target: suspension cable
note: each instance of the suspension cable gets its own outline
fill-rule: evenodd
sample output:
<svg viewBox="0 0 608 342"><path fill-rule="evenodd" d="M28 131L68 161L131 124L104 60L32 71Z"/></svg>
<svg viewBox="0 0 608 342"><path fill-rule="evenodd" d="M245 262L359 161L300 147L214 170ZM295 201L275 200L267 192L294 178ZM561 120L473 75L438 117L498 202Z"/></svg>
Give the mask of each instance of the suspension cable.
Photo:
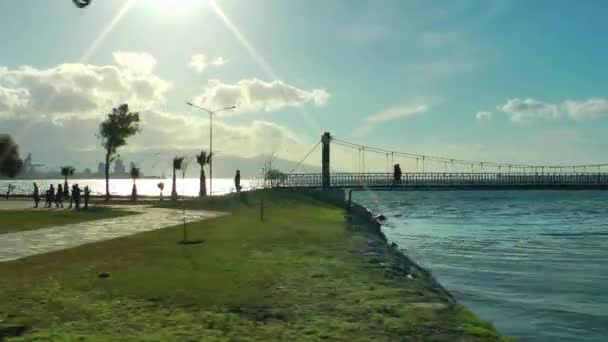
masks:
<svg viewBox="0 0 608 342"><path fill-rule="evenodd" d="M321 142L320 140L305 156L289 173L293 173L308 157L319 145Z"/></svg>

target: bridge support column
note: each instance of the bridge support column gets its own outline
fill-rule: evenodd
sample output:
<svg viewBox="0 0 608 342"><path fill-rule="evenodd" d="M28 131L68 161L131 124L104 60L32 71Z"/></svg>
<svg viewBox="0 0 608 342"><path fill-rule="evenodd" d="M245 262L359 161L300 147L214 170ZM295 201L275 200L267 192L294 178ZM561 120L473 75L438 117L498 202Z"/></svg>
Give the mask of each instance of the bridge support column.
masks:
<svg viewBox="0 0 608 342"><path fill-rule="evenodd" d="M331 136L329 132L325 132L322 136L321 140L322 144L322 189L326 189L330 188L330 146Z"/></svg>

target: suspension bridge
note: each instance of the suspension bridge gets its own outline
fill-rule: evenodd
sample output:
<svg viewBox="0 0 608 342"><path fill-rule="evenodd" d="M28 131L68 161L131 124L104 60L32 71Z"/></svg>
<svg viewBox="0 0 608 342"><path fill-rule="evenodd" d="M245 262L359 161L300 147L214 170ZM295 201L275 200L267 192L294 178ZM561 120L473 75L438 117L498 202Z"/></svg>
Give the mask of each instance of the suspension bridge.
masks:
<svg viewBox="0 0 608 342"><path fill-rule="evenodd" d="M322 135L320 140L293 169L289 174L280 173L263 179L266 187L304 188L397 189L486 189L490 190L513 189L608 189L608 164L552 165L539 165L456 159L396 151L362 145L339 139L327 132ZM321 145L321 173L296 173L297 168L319 148ZM343 172L332 169L331 159L340 159L345 162L352 158L356 163L354 172ZM396 164L405 170L399 176L392 171ZM337 147L342 149L336 153L331 151ZM378 172L378 168L384 168L383 172Z"/></svg>

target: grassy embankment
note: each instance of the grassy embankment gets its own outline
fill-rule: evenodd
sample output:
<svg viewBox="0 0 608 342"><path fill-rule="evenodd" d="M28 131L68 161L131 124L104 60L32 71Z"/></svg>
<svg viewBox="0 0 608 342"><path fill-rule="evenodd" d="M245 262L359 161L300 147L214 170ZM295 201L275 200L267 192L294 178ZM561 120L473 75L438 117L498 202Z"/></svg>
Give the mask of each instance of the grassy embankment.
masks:
<svg viewBox="0 0 608 342"><path fill-rule="evenodd" d="M44 228L95 220L119 217L132 214L132 212L121 210L115 210L108 208L91 208L87 211L81 210L78 211L65 209L49 210L39 209L41 210L0 210L0 234Z"/></svg>
<svg viewBox="0 0 608 342"><path fill-rule="evenodd" d="M451 304L443 293L432 286L432 279L427 275L400 265L399 255L366 227L347 223L344 210L298 194L282 192L257 192L218 198L213 201L189 201L186 206L231 211L231 215L187 225L190 238L203 243L186 245L180 244L182 226L164 229L0 264L0 291L3 299L0 303L0 329L10 327L15 332L25 332L18 340L69 340L81 338L88 340L265 340L297 341L301 340L389 341L401 340L428 341L494 341L502 339L491 324L482 321L460 305ZM261 196L265 197L265 220L260 222L259 203ZM98 277L103 272L110 273L107 278Z"/></svg>

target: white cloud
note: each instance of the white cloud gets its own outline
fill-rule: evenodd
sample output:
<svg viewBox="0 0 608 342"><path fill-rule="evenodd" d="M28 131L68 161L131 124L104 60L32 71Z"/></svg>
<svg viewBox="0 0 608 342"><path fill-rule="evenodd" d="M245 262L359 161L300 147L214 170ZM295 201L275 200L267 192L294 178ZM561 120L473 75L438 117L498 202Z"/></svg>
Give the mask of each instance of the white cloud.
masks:
<svg viewBox="0 0 608 342"><path fill-rule="evenodd" d="M213 124L214 136L214 148L218 153L248 157L271 153L289 147L293 149L302 145L302 152L308 144L304 144L298 135L286 127L273 122L255 120L249 123L237 125L231 125L219 120L214 120ZM147 111L141 114L143 131L134 137L130 149L135 150L183 150L191 149L195 146L208 146L208 135L200 133L209 131L208 119L199 115L185 115L155 111Z"/></svg>
<svg viewBox="0 0 608 342"><path fill-rule="evenodd" d="M365 118L365 121L369 123L379 123L400 118L411 116L417 114L426 112L428 108L425 104L418 105L404 105L390 108L383 110Z"/></svg>
<svg viewBox="0 0 608 342"><path fill-rule="evenodd" d="M575 101L569 100L564 102L563 106L565 110L571 118L576 119L593 118L603 116L608 116L608 100L601 98L592 98L587 100L581 101Z"/></svg>
<svg viewBox="0 0 608 342"><path fill-rule="evenodd" d="M42 118L47 117L55 120L63 118L77 116L81 118L102 115L120 103L128 103L137 110L143 110L166 101L165 95L172 86L170 82L164 80L152 73L156 61L150 54L118 52L114 54L115 65L62 64L46 69L39 69L26 65L15 69L0 67L0 115L9 116Z"/></svg>
<svg viewBox="0 0 608 342"><path fill-rule="evenodd" d="M557 119L565 114L572 119L576 119L595 118L604 116L608 116L608 99L600 98L592 98L580 101L574 100L567 100L560 104L554 104L542 102L531 98L523 99L516 98L510 99L503 105L497 107L497 109L509 115L512 121L518 122L531 121L535 119Z"/></svg>
<svg viewBox="0 0 608 342"><path fill-rule="evenodd" d="M211 61L205 54L200 53L192 56L188 65L192 69L197 72L200 73L204 72L209 66L221 66L227 64L228 60L223 57L217 57Z"/></svg>
<svg viewBox="0 0 608 342"><path fill-rule="evenodd" d="M509 99L504 105L496 107L497 109L509 115L511 120L515 122L525 122L537 119L554 119L560 117L560 112L557 105L542 102L531 98L523 99L515 98L513 99Z"/></svg>
<svg viewBox="0 0 608 342"><path fill-rule="evenodd" d="M122 67L127 70L130 70L137 73L141 73L148 74L152 72L155 67L157 63L156 59L148 53L138 52L131 52L119 51L113 53L114 60L116 64Z"/></svg>
<svg viewBox="0 0 608 342"><path fill-rule="evenodd" d="M475 116L476 118L476 119L484 121L490 120L492 117L493 113L489 111L478 111Z"/></svg>
<svg viewBox="0 0 608 342"><path fill-rule="evenodd" d="M207 58L206 55L202 54L197 54L192 56L188 65L191 68L197 72L201 73L202 72L207 68L208 64Z"/></svg>
<svg viewBox="0 0 608 342"><path fill-rule="evenodd" d="M358 138L365 136L378 124L385 122L408 117L426 112L429 108L430 104L414 103L410 103L384 109L364 118L361 123L353 132L353 137ZM427 98L425 102L432 103L438 101L437 99Z"/></svg>
<svg viewBox="0 0 608 342"><path fill-rule="evenodd" d="M329 100L330 94L323 88L307 90L301 89L279 80L268 82L253 78L255 79L244 79L234 84L225 84L218 80L210 80L207 86L200 95L198 95L192 102L202 107L215 109L236 105L238 109L228 112L223 112L225 116L231 113L240 113L258 111L272 111L281 109L285 107L297 107L309 103L319 106L323 105Z"/></svg>
<svg viewBox="0 0 608 342"><path fill-rule="evenodd" d="M221 66L227 64L229 61L226 59L220 56L221 57L216 57L211 64L212 64L216 66Z"/></svg>

